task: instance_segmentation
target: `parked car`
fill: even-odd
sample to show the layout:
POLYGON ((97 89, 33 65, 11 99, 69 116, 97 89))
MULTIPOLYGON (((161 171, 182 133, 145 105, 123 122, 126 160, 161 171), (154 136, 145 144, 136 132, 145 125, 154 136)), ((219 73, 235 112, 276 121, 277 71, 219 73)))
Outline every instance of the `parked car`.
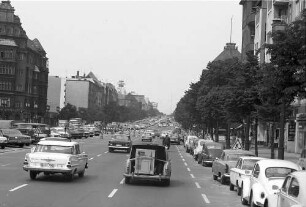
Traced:
POLYGON ((248 204, 248 203, 252 206, 264 206, 275 207, 277 202, 277 193, 282 185, 287 175, 293 172, 301 169, 299 165, 290 161, 283 160, 269 159, 265 159, 257 162, 254 167, 251 176, 247 177, 242 180, 241 189, 241 200, 242 204, 248 204))
POLYGON ((71 136, 68 128, 67 126, 65 130, 65 127, 53 127, 51 128, 50 129, 51 133, 50 136, 53 137, 71 138, 71 136))
POLYGON ((302 170, 306 170, 306 148, 302 150, 301 155, 298 161, 298 163, 302 168, 302 170))
POLYGON ((171 162, 169 158, 168 153, 166 149, 163 145, 161 139, 140 139, 142 140, 135 141, 132 145, 130 156, 126 163, 126 167, 125 171, 123 175, 125 178, 125 183, 128 184, 135 180, 152 181, 156 181, 168 186, 170 185, 171 169, 171 162))
POLYGON ((180 138, 178 134, 171 134, 170 137, 170 142, 171 144, 174 143, 178 145, 180 145, 180 138))
POLYGON ((31 137, 27 135, 23 135, 19 130, 15 129, 0 129, 0 130, 3 135, 3 136, 7 138, 7 142, 8 144, 17 145, 20 147, 23 147, 25 145, 30 145, 31 143, 31 137))
POLYGON ((230 174, 230 169, 235 166, 236 163, 239 158, 245 156, 254 156, 256 155, 252 152, 243 150, 237 150, 230 149, 226 150, 223 150, 222 154, 221 155, 219 160, 218 158, 212 162, 212 170, 213 178, 215 181, 219 177, 222 184, 225 184, 229 179, 230 174))
POLYGON ((246 157, 240 157, 235 167, 230 170, 230 190, 233 191, 235 186, 236 188, 237 186, 237 193, 240 197, 241 191, 241 184, 243 179, 250 176, 256 162, 263 159, 267 159, 266 158, 256 157, 252 157, 248 156, 246 157))
POLYGON ((186 151, 188 154, 190 151, 194 141, 199 139, 198 138, 198 137, 190 135, 189 136, 188 135, 185 143, 186 151))
POLYGON ((219 159, 223 151, 223 144, 222 144, 215 142, 205 142, 203 146, 203 148, 198 157, 198 163, 202 165, 202 166, 206 166, 208 165, 212 166, 212 162, 217 158, 219 159))
POLYGON ((30 178, 33 180, 41 173, 48 175, 58 173, 62 173, 69 181, 73 180, 74 174, 78 174, 80 178, 84 176, 85 170, 88 166, 88 156, 83 151, 81 154, 79 143, 75 142, 56 141, 45 140, 47 141, 40 141, 36 146, 31 149, 31 153, 27 153, 25 157, 23 168, 25 171, 29 171, 30 178))
POLYGON ((2 132, 0 132, 0 145, 1 149, 4 149, 6 147, 8 140, 7 138, 3 136, 2 132))
POLYGON ((125 134, 114 134, 108 144, 108 146, 109 152, 113 152, 115 150, 125 150, 126 152, 130 152, 132 142, 129 136, 125 134))
POLYGON ((290 174, 286 177, 282 186, 277 195, 278 196, 277 201, 277 207, 305 207, 306 205, 306 187, 305 189, 306 183, 306 171, 298 171, 290 174))
POLYGON ((200 153, 202 152, 204 144, 208 142, 214 142, 211 140, 199 139, 199 141, 197 142, 195 147, 193 151, 193 156, 196 161, 197 161, 200 153))

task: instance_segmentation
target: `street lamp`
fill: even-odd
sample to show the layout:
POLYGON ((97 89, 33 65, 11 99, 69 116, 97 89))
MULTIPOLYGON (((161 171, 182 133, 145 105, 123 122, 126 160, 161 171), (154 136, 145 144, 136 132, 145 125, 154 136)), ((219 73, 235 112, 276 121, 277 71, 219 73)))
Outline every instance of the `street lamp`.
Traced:
POLYGON ((27 100, 25 103, 26 111, 26 122, 29 122, 29 112, 30 104, 27 100))
POLYGON ((34 107, 35 117, 34 118, 35 122, 38 122, 37 117, 37 112, 38 114, 37 109, 38 109, 38 105, 35 101, 34 103, 34 107))
POLYGON ((46 105, 46 121, 45 121, 48 125, 49 114, 50 106, 48 105, 46 105))

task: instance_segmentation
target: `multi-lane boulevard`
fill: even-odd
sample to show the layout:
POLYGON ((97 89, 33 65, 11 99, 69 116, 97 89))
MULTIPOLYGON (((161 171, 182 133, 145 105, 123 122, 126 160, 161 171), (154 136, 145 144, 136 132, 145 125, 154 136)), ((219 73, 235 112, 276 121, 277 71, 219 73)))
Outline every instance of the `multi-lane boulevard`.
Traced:
POLYGON ((106 207, 147 207, 151 206, 158 207, 174 207, 227 206, 241 206, 240 200, 235 191, 231 192, 227 185, 222 185, 218 182, 212 179, 211 168, 198 165, 189 154, 185 153, 183 145, 172 145, 169 151, 172 164, 172 172, 171 183, 169 187, 162 186, 154 183, 139 182, 128 185, 124 184, 123 173, 128 154, 123 152, 109 153, 107 145, 110 136, 104 136, 104 139, 97 137, 79 140, 83 149, 89 156, 89 166, 83 178, 75 176, 73 181, 68 183, 62 175, 43 176, 41 173, 36 180, 30 180, 29 174, 22 169, 25 154, 30 151, 30 147, 24 148, 6 148, 6 151, 1 150, 0 155, 0 206, 3 207, 106 207))

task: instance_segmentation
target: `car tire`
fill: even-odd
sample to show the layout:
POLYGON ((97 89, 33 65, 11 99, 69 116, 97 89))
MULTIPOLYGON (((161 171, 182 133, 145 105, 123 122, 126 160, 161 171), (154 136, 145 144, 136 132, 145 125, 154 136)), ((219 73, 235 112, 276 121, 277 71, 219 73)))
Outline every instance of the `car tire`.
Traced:
POLYGON ((80 178, 84 177, 85 172, 85 168, 84 170, 78 173, 78 175, 80 178))
POLYGON ((29 146, 31 145, 28 143, 24 145, 29 146))
POLYGON ((213 174, 213 180, 217 180, 217 175, 213 174))
POLYGON ((131 178, 129 177, 125 177, 125 184, 130 184, 131 182, 131 178))
POLYGON ((163 185, 165 186, 169 186, 170 184, 170 179, 167 179, 163 181, 163 185))
POLYGON ((229 187, 230 191, 234 191, 234 186, 230 181, 230 183, 229 187))
POLYGON ((220 180, 221 184, 224 184, 222 185, 226 184, 226 178, 222 175, 220 180))
POLYGON ((46 176, 49 176, 51 174, 48 172, 44 172, 45 177, 46 176))
POLYGON ((198 158, 198 162, 197 160, 198 164, 200 164, 202 163, 202 160, 198 158))
POLYGON ((24 144, 19 144, 19 147, 22 148, 24 147, 24 144))
POLYGON ((5 149, 5 146, 3 145, 2 144, 1 149, 5 149))
POLYGON ((241 198, 240 196, 241 200, 241 202, 243 205, 247 205, 248 203, 246 199, 244 198, 243 197, 243 186, 242 184, 240 194, 241 198))
POLYGON ((111 154, 113 151, 113 149, 108 148, 110 149, 108 150, 111 154))
POLYGON ((74 173, 67 173, 66 176, 67 179, 70 183, 72 181, 74 177, 74 173))
POLYGON ((241 190, 242 190, 238 185, 237 188, 237 195, 240 196, 241 194, 241 190))
POLYGON ((29 173, 31 180, 35 180, 37 176, 37 172, 33 171, 30 171, 29 173))
POLYGON ((250 202, 250 207, 258 207, 254 202, 253 197, 253 193, 252 191, 250 196, 250 200, 249 204, 250 202))

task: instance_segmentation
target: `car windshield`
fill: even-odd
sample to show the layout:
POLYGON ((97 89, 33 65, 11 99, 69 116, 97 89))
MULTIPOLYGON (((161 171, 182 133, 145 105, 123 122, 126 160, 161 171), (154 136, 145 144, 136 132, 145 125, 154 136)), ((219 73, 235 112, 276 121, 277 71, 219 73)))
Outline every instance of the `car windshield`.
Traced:
POLYGON ((270 167, 265 170, 265 174, 267 178, 276 177, 285 177, 289 174, 297 170, 289 168, 283 167, 270 167))
POLYGON ((128 139, 128 137, 124 135, 116 135, 111 139, 116 140, 127 141, 128 139))
POLYGON ((72 154, 73 152, 73 147, 71 146, 52 145, 37 145, 34 152, 44 152, 53 153, 57 153, 72 154))
POLYGON ((4 135, 22 135, 22 134, 19 130, 11 129, 3 129, 2 131, 4 135))
POLYGON ((221 145, 206 145, 206 148, 209 149, 221 149, 224 147, 221 145))
POLYGON ((252 170, 255 164, 258 160, 256 159, 245 159, 243 162, 242 169, 245 170, 252 170))
POLYGON ((237 161, 240 157, 245 156, 250 156, 252 155, 244 154, 230 154, 227 156, 227 160, 230 161, 237 161))

